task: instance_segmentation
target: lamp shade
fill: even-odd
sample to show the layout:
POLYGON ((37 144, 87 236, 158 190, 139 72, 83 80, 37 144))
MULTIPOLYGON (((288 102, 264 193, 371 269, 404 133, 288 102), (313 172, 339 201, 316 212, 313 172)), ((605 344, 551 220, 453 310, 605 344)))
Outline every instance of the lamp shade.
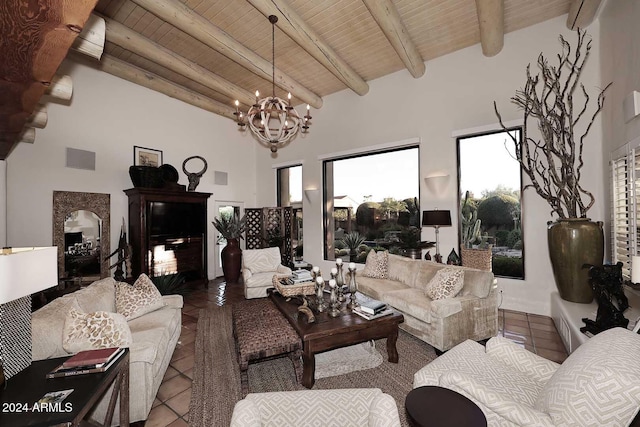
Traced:
POLYGON ((57 273, 57 247, 12 248, 9 253, 3 253, 0 257, 0 304, 4 304, 32 294, 57 285, 58 280, 57 273))
POLYGON ((423 226, 452 226, 450 211, 448 210, 428 210, 424 211, 423 210, 422 223, 423 226))

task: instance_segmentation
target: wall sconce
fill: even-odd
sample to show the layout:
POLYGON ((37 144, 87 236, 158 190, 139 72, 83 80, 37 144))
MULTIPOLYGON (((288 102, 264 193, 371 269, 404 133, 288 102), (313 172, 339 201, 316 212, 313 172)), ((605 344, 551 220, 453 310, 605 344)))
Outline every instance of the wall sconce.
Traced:
POLYGON ((319 192, 319 189, 317 188, 309 188, 304 190, 305 196, 307 200, 307 201, 311 202, 316 196, 319 192))
POLYGON ((438 196, 445 194, 449 184, 450 180, 450 175, 443 173, 434 173, 424 178, 425 183, 428 189, 434 194, 438 196))

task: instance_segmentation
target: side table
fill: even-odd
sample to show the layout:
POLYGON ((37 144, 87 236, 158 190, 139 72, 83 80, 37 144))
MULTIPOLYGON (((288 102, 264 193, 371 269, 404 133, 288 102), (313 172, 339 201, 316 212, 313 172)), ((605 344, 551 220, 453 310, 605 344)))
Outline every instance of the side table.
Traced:
POLYGON ((418 427, 487 427, 487 420, 480 408, 466 397, 452 390, 436 386, 421 386, 410 391, 405 400, 405 407, 411 425, 418 427))
POLYGON ((58 426, 80 426, 82 421, 113 383, 114 385, 103 426, 110 426, 118 397, 120 397, 120 426, 129 427, 129 348, 124 353, 106 372, 47 379, 45 375, 64 362, 69 357, 42 360, 34 362, 28 367, 6 381, 6 388, 0 387, 0 426, 26 426, 35 427, 58 426), (34 404, 47 393, 60 391, 74 389, 61 403, 34 410, 34 404))

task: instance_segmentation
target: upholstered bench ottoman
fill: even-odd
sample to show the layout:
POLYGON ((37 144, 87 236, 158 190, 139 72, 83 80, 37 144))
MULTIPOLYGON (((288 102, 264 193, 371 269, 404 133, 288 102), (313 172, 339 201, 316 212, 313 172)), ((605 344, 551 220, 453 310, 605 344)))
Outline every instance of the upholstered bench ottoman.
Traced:
POLYGON ((294 329, 269 299, 258 299, 254 300, 248 300, 232 305, 233 328, 241 374, 241 382, 243 398, 248 392, 248 382, 247 371, 249 363, 269 358, 287 356, 292 360, 297 381, 301 381, 302 369, 301 361, 302 349, 302 342, 294 329))

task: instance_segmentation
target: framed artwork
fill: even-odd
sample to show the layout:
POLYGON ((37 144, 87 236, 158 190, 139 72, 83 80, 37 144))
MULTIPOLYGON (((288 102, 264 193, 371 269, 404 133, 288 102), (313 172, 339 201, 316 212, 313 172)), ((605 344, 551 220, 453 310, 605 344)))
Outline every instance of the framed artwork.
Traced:
POLYGON ((158 167, 163 164, 162 151, 144 147, 134 146, 134 166, 151 166, 158 167))

